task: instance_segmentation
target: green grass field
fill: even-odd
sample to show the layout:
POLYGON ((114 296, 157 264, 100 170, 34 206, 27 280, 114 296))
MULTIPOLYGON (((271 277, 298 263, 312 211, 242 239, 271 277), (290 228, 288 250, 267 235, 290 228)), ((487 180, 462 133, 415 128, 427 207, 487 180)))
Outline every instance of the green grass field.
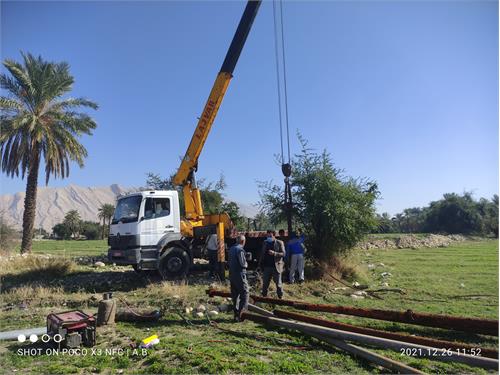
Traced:
POLYGON ((45 240, 33 241, 33 253, 38 254, 46 254, 71 257, 84 256, 95 256, 107 253, 107 240, 45 240))
MULTIPOLYGON (((16 369, 23 373, 298 373, 382 373, 386 371, 313 340, 289 331, 268 329, 252 322, 232 323, 231 314, 221 313, 214 320, 217 324, 212 326, 206 318, 194 318, 183 313, 186 306, 218 305, 223 299, 210 299, 204 294, 210 282, 201 272, 191 275, 187 284, 179 285, 145 278, 124 267, 108 266, 97 269, 80 264, 68 275, 52 280, 37 276, 25 269, 1 264, 0 275, 2 280, 0 322, 1 330, 44 325, 46 315, 51 311, 61 311, 76 308, 95 313, 98 304, 93 297, 104 291, 113 290, 120 306, 126 302, 135 308, 160 308, 166 313, 159 323, 121 323, 98 330, 98 350, 115 349, 115 354, 76 356, 20 356, 16 351, 29 345, 13 342, 0 342, 0 372, 9 373, 16 369), (147 356, 135 355, 127 347, 156 332, 162 341, 147 356), (23 302, 27 308, 18 307, 23 302), (117 349, 125 350, 118 355, 117 349)), ((392 288, 403 288, 407 294, 391 293, 382 294, 384 300, 368 299, 355 300, 338 288, 343 286, 326 281, 309 281, 302 285, 285 285, 286 298, 342 305, 437 313, 498 319, 498 241, 484 240, 460 243, 446 248, 424 249, 357 250, 350 255, 349 262, 357 266, 360 281, 376 289, 386 282, 392 288), (391 276, 381 277, 382 272, 389 272, 391 276)), ((317 313, 323 317, 365 326, 472 343, 486 347, 499 347, 497 338, 360 318, 317 313)), ((106 245, 101 241, 43 241, 35 244, 35 253, 49 253, 67 256, 97 255, 105 251, 106 245)), ((463 365, 400 356, 398 352, 376 350, 381 354, 401 361, 428 373, 485 373, 484 370, 463 365)), ((218 285, 223 290, 228 286, 218 285)))

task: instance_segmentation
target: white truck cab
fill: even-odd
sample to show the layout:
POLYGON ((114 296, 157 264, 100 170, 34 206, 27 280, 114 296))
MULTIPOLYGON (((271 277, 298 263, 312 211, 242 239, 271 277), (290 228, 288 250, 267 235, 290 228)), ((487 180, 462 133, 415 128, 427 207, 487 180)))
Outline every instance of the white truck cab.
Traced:
POLYGON ((117 199, 115 212, 111 222, 108 240, 108 258, 113 263, 133 266, 135 270, 158 270, 166 277, 182 277, 187 272, 192 259, 190 242, 182 238, 180 224, 181 219, 180 214, 178 191, 162 191, 156 190, 136 192, 121 196, 117 199))

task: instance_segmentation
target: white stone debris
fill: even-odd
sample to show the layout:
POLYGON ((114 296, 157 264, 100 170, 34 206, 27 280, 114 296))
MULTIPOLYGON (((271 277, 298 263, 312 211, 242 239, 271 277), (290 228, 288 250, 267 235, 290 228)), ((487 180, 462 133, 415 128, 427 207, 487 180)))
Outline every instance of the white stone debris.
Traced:
POLYGON ((94 267, 105 267, 105 263, 101 262, 102 261, 98 261, 94 263, 94 267))
POLYGON ((362 296, 355 294, 351 294, 350 297, 354 299, 364 299, 364 296, 362 296))

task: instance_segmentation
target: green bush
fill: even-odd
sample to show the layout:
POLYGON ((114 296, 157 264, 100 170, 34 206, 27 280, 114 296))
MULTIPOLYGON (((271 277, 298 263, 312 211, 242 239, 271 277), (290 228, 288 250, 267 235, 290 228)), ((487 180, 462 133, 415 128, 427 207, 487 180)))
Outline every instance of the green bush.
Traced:
POLYGON ((101 227, 99 223, 87 221, 83 221, 81 225, 81 233, 85 236, 87 240, 95 240, 100 238, 101 234, 101 227))
MULTIPOLYGON (((377 184, 369 180, 349 177, 344 175, 342 170, 335 168, 328 152, 317 153, 309 149, 306 142, 299 136, 302 147, 301 153, 295 157, 292 162, 293 172, 291 177, 292 195, 294 202, 294 210, 295 226, 300 225, 304 228, 307 238, 307 246, 310 255, 323 262, 329 262, 336 256, 350 249, 377 225, 374 203, 379 194, 377 184)), ((261 184, 261 206, 275 222, 283 219, 282 205, 283 201, 283 192, 281 188, 275 185, 261 184)))
POLYGON ((54 236, 58 239, 70 240, 71 236, 71 230, 63 223, 58 223, 60 224, 56 224, 52 229, 52 232, 54 236))

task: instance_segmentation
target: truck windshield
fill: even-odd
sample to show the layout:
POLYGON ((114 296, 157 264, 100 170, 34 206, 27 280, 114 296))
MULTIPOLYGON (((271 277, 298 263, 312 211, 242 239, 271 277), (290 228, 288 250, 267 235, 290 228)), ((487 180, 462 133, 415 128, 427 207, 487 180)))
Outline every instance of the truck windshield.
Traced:
POLYGON ((137 195, 124 198, 118 200, 117 204, 112 221, 112 224, 115 224, 121 221, 124 223, 133 222, 138 220, 139 211, 142 199, 143 196, 137 195))

